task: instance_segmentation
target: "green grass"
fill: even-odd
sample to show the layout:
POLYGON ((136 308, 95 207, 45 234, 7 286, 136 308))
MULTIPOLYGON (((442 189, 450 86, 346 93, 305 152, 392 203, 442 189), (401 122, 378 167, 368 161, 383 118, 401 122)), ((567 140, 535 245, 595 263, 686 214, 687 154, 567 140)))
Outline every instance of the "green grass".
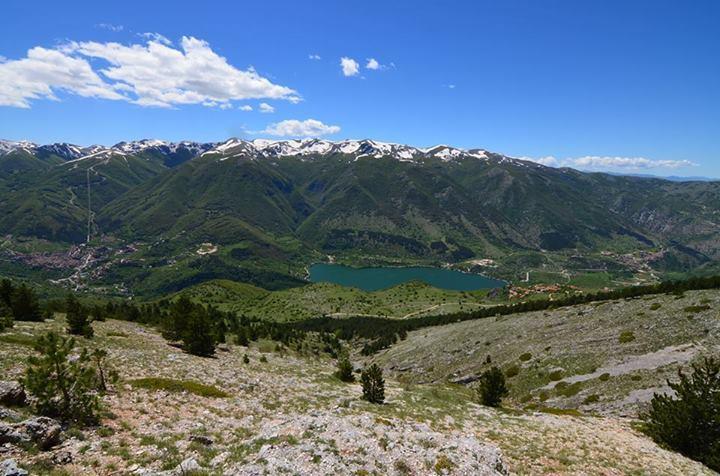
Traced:
POLYGON ((226 398, 231 395, 215 387, 206 385, 192 381, 187 381, 165 378, 142 378, 128 381, 135 388, 139 388, 151 390, 162 390, 170 392, 186 392, 205 397, 218 398, 226 398))
POLYGON ((36 340, 35 336, 20 334, 5 334, 0 336, 0 342, 8 343, 9 344, 20 345, 30 347, 34 347, 36 340))

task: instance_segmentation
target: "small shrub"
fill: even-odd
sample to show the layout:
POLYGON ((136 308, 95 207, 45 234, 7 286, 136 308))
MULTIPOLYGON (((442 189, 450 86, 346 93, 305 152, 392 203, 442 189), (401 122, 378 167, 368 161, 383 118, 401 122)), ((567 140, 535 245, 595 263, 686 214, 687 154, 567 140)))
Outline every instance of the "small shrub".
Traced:
POLYGON ((354 382, 355 378, 353 374, 353 367, 348 357, 343 355, 338 361, 336 374, 337 378, 344 382, 354 382))
POLYGON ((477 389, 479 400, 481 404, 492 407, 498 407, 502 404, 502 399, 508 395, 509 391, 507 387, 504 373, 497 367, 494 367, 482 373, 480 377, 477 389))
POLYGON ((693 373, 688 375, 678 370, 679 381, 675 383, 667 382, 676 395, 655 394, 650 403, 650 410, 641 416, 645 423, 645 432, 656 441, 671 448, 688 457, 703 463, 712 469, 720 472, 720 359, 708 358, 701 363, 692 365, 693 373))
POLYGON ((261 355, 260 359, 259 357, 259 362, 263 363, 267 363, 268 361, 267 357, 265 355, 261 355))
POLYGON ((520 368, 516 365, 512 365, 506 369, 505 372, 505 376, 508 378, 512 378, 516 376, 520 373, 520 368))
POLYGON ((696 305, 688 306, 683 309, 684 312, 693 314, 708 310, 712 308, 710 306, 706 304, 701 304, 703 305, 696 305))
POLYGON ((385 398, 384 391, 384 382, 382 369, 375 363, 364 369, 361 375, 361 381, 363 389, 363 399, 364 399, 371 403, 382 404, 385 398))
POLYGON ((603 382, 607 382, 610 378, 612 376, 608 373, 604 373, 599 376, 599 380, 603 382))
POLYGON ((553 370, 549 375, 549 379, 552 381, 558 381, 562 379, 565 373, 561 370, 553 370))
POLYGON ((652 303, 649 308, 649 309, 654 311, 659 309, 663 306, 659 303, 652 303))
POLYGON ((528 352, 524 353, 519 357, 519 359, 520 361, 525 362, 529 361, 532 357, 532 354, 528 352))
POLYGON ((455 463, 451 460, 444 454, 440 454, 437 458, 434 467, 435 472, 438 474, 451 473, 455 467, 455 463))
POLYGON ((243 357, 243 363, 245 364, 249 364, 250 362, 250 360, 247 354, 244 354, 243 357))
POLYGON ((596 394, 592 394, 588 396, 583 400, 583 404, 586 405, 590 404, 597 403, 600 399, 599 395, 596 394))
POLYGON ((620 335, 618 341, 619 339, 619 343, 623 344, 631 342, 635 340, 636 338, 633 332, 634 331, 623 331, 620 335))

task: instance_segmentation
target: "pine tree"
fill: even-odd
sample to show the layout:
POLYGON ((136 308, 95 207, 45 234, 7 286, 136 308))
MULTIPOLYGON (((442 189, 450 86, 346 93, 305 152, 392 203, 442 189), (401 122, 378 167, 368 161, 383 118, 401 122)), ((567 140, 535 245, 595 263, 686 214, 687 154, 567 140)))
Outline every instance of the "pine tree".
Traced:
POLYGON ((509 391, 506 385, 505 376, 498 367, 494 366, 481 374, 477 390, 480 402, 484 405, 492 407, 499 407, 504 397, 508 395, 509 391))
POLYGON ((382 369, 375 363, 364 369, 361 374, 361 381, 363 389, 363 399, 364 399, 371 403, 382 404, 385 398, 384 391, 384 382, 382 369))
POLYGON ((197 306, 189 315, 182 332, 183 349, 190 354, 201 356, 211 356, 215 353, 216 337, 215 327, 209 315, 202 306, 197 306))
POLYGON ((701 462, 716 471, 720 471, 720 359, 708 358, 701 363, 692 365, 693 373, 688 375, 678 370, 679 381, 675 383, 667 382, 670 388, 674 391, 674 395, 655 394, 650 403, 650 410, 641 416, 645 423, 645 430, 654 440, 673 449, 686 456, 701 462))
POLYGON ((336 375, 341 381, 350 383, 355 381, 355 378, 353 374, 353 367, 347 355, 343 355, 338 361, 337 366, 337 370, 336 375))
POLYGON ((66 320, 68 325, 67 332, 74 335, 79 335, 88 338, 93 338, 94 332, 89 320, 87 310, 77 299, 73 294, 68 294, 65 305, 66 311, 66 320))
POLYGON ((23 381, 26 390, 34 399, 36 410, 41 414, 83 424, 93 423, 98 420, 99 403, 96 372, 90 361, 91 357, 85 348, 76 358, 69 358, 75 346, 75 338, 63 338, 54 333, 49 333, 36 340, 35 350, 42 355, 28 358, 28 365, 23 381))
POLYGON ((7 307, 11 307, 12 299, 13 295, 15 291, 15 287, 11 281, 7 279, 3 279, 0 283, 0 301, 4 303, 7 307))
POLYGON ((30 288, 23 284, 16 288, 15 288, 11 297, 11 307, 14 319, 18 321, 41 321, 42 317, 39 304, 36 295, 30 288))
POLYGON ((195 304, 185 296, 181 296, 177 301, 173 302, 170 308, 168 317, 164 322, 162 334, 166 339, 174 341, 182 340, 189 320, 195 308, 195 304))
POLYGON ((0 298, 0 332, 7 328, 13 327, 14 322, 11 308, 0 298))

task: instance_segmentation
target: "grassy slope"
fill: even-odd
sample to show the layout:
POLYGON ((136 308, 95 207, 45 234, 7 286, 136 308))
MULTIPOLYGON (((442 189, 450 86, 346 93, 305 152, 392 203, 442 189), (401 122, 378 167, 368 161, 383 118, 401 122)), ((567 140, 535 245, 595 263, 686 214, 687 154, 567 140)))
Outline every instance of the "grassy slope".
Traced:
POLYGON ((486 291, 461 292, 441 290, 419 282, 413 282, 374 292, 369 292, 327 283, 316 283, 301 287, 271 292, 249 285, 222 280, 215 280, 198 285, 184 291, 195 300, 215 306, 223 310, 233 311, 249 316, 279 321, 290 321, 327 315, 341 318, 349 316, 367 315, 400 318, 423 315, 470 310, 482 306, 486 291))
MULTIPOLYGON (((185 458, 193 457, 212 474, 247 474, 253 470, 273 474, 357 474, 360 469, 384 475, 408 467, 415 474, 433 474, 432 468, 442 454, 455 464, 471 438, 498 446, 512 474, 713 474, 698 464, 661 448, 634 430, 626 419, 561 416, 538 413, 490 410, 474 404, 466 388, 446 385, 402 385, 388 378, 385 405, 375 407, 359 400, 359 384, 342 384, 332 377, 333 363, 322 358, 305 358, 291 354, 265 354, 268 362, 262 364, 258 348, 231 347, 212 360, 189 356, 168 345, 153 331, 131 323, 112 321, 95 324, 97 338, 92 343, 108 348, 111 360, 125 382, 142 377, 160 377, 195 381, 228 392, 230 398, 208 398, 189 393, 178 393, 135 388, 121 383, 104 401, 113 415, 100 426, 82 431, 57 450, 70 451, 74 462, 62 468, 69 474, 119 474, 134 466, 155 471, 172 468, 185 458), (215 441, 210 447, 188 441, 191 434, 206 435, 215 441), (244 353, 250 356, 250 365, 241 364, 244 353)), ((28 346, 9 344, 0 346, 0 373, 12 379, 23 371, 23 358, 30 353, 28 346)), ((40 324, 20 323, 5 335, 36 335, 45 330, 63 328, 62 320, 40 324)), ((52 453, 29 454, 15 448, 5 455, 29 465, 52 458, 52 453)), ((451 474, 467 474, 468 468, 452 468, 451 474)))
POLYGON ((682 298, 670 295, 651 296, 629 300, 583 305, 551 311, 535 312, 478 320, 411 332, 406 339, 378 356, 385 366, 393 369, 405 380, 419 382, 454 380, 476 376, 490 365, 485 363, 488 354, 494 364, 506 370, 513 366, 518 366, 519 374, 509 379, 512 399, 517 402, 541 404, 592 412, 636 413, 639 402, 647 401, 655 390, 663 389, 665 380, 674 377, 678 366, 708 353, 717 353, 720 348, 720 291, 688 291, 682 298), (554 378, 572 384, 577 380, 585 380, 559 394, 554 378), (635 339, 630 342, 620 343, 620 334, 631 331, 635 339), (598 403, 582 404, 589 395, 598 395, 598 403), (599 378, 605 372, 612 374, 609 379, 599 378))

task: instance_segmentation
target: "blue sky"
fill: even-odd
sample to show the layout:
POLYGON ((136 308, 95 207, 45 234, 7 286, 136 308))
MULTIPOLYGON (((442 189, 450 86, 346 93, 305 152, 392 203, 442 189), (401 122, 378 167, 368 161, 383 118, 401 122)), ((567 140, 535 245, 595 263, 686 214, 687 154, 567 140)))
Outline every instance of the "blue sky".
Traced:
POLYGON ((666 175, 720 175, 720 1, 519 1, 391 1, 135 2, 57 2, 5 0, 0 8, 4 19, 0 39, 0 138, 41 142, 66 141, 85 145, 145 138, 215 141, 232 137, 323 135, 330 139, 366 138, 424 146, 442 143, 468 148, 479 147, 552 165, 666 175))

